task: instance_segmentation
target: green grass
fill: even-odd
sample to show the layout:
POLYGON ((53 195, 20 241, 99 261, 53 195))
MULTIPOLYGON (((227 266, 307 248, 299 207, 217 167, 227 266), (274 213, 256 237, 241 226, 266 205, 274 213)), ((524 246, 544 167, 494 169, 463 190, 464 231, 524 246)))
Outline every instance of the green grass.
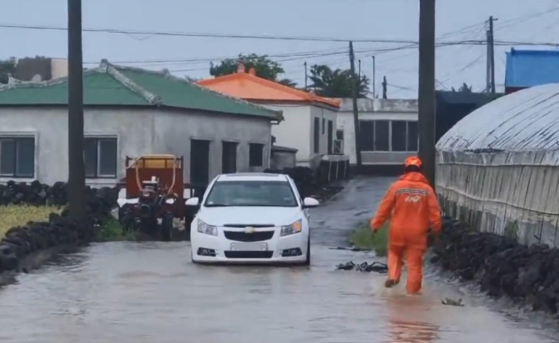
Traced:
MULTIPOLYGON (((50 213, 56 213, 60 214, 62 211, 62 207, 46 206, 12 205, 7 206, 0 206, 0 239, 3 238, 6 232, 13 227, 25 225, 30 221, 39 222, 48 221, 50 213)), ((117 219, 111 218, 104 222, 96 234, 96 240, 100 242, 134 240, 136 234, 130 233, 124 234, 121 226, 117 219)))
POLYGON ((362 249, 367 249, 374 250, 377 256, 386 256, 387 252, 388 236, 388 229, 389 223, 387 222, 381 229, 374 234, 370 228, 368 223, 362 225, 352 233, 349 239, 352 244, 357 248, 362 249))
POLYGON ((10 205, 8 206, 0 206, 0 238, 4 237, 5 233, 11 228, 24 225, 31 221, 36 222, 48 221, 50 213, 61 213, 62 209, 58 207, 50 206, 41 206, 19 205, 10 205))
POLYGON ((104 222, 96 233, 96 240, 100 242, 120 241, 124 241, 135 240, 135 234, 132 232, 127 233, 123 233, 122 227, 117 219, 112 217, 104 222))

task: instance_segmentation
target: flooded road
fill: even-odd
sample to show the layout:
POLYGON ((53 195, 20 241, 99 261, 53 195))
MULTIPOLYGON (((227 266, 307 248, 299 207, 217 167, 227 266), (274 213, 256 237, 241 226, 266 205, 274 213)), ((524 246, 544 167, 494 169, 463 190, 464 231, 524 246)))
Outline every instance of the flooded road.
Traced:
POLYGON ((389 343, 404 342, 553 342, 554 328, 542 328, 542 322, 504 315, 485 298, 447 281, 433 270, 427 270, 424 294, 418 297, 407 297, 402 286, 387 290, 383 288, 384 275, 351 271, 334 271, 336 264, 349 261, 359 262, 375 260, 371 254, 330 249, 344 242, 350 229, 370 216, 376 202, 383 194, 390 179, 353 180, 344 192, 311 213, 316 229, 313 234, 313 260, 310 268, 232 267, 212 267, 191 265, 188 243, 110 243, 93 245, 75 254, 63 256, 40 269, 18 277, 18 283, 0 289, 0 342, 39 342, 43 343, 108 342, 134 343, 153 342, 283 342, 385 342, 389 343), (462 298, 466 307, 445 306, 440 303, 443 297, 462 298))

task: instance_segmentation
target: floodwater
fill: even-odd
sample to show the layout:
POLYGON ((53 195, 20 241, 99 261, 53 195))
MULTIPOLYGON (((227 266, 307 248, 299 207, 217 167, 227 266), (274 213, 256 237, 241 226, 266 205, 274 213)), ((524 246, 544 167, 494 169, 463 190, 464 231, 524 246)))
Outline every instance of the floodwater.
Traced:
POLYGON ((375 257, 367 253, 330 249, 343 243, 349 229, 368 218, 391 179, 376 178, 352 180, 346 190, 311 213, 316 228, 312 238, 313 261, 311 267, 210 267, 190 264, 188 243, 109 243, 90 246, 77 253, 60 257, 40 269, 18 277, 18 282, 0 289, 0 342, 39 342, 43 343, 108 342, 132 343, 153 342, 244 342, 329 342, 388 342, 490 342, 552 342, 557 329, 530 315, 528 319, 504 313, 495 303, 452 282, 435 270, 426 269, 424 295, 411 297, 405 295, 403 284, 387 291, 383 287, 384 275, 351 271, 335 271, 336 264, 351 260, 355 262, 374 261, 375 257), (443 297, 462 298, 466 307, 445 306, 440 303, 443 297))

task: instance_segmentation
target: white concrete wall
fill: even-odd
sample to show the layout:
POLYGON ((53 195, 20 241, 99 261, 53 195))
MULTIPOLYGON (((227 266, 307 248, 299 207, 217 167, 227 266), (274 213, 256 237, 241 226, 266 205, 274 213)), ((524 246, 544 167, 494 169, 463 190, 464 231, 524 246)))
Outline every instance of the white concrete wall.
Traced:
POLYGON ((311 121, 311 106, 292 105, 288 104, 284 105, 278 104, 261 104, 265 107, 274 110, 283 111, 284 120, 277 125, 272 125, 272 133, 276 138, 276 145, 297 149, 296 158, 298 162, 308 162, 312 149, 312 136, 309 138, 309 132, 312 132, 311 121))
MULTIPOLYGON (((66 181, 68 177, 68 145, 67 108, 12 108, 0 107, 0 135, 19 135, 23 134, 35 136, 35 179, 48 184, 52 184, 58 181, 66 181)), ((117 171, 124 171, 125 156, 151 152, 152 140, 152 117, 150 111, 140 110, 119 110, 87 109, 84 114, 84 132, 86 136, 116 136, 118 140, 118 160, 117 171)), ((97 179, 88 181, 89 184, 100 185, 110 185, 115 183, 116 179, 97 179)), ((34 179, 17 179, 23 182, 28 182, 34 179)), ((0 178, 0 182, 8 180, 0 178)))
POLYGON ((305 166, 315 167, 320 161, 321 156, 327 154, 328 150, 328 132, 327 130, 328 120, 333 120, 333 139, 335 139, 337 111, 312 105, 278 104, 264 104, 262 105, 270 109, 283 111, 284 120, 278 125, 272 126, 272 133, 276 138, 276 145, 298 149, 296 156, 297 164, 305 166), (319 153, 314 153, 314 117, 320 118, 320 142, 319 153), (325 127, 322 131, 322 119, 325 119, 325 127))
POLYGON ((322 156, 328 154, 328 122, 329 120, 333 121, 333 129, 332 140, 336 138, 337 120, 337 112, 325 108, 314 106, 311 107, 310 130, 310 142, 311 150, 310 159, 312 167, 317 167, 321 160, 322 156), (319 118, 320 122, 320 136, 319 153, 314 153, 315 149, 314 144, 314 118, 319 118))
MULTIPOLYGON (((248 143, 265 144, 263 161, 265 167, 269 167, 269 154, 271 134, 271 122, 265 119, 195 113, 176 112, 164 110, 156 111, 148 109, 86 109, 84 115, 86 136, 106 136, 117 137, 118 143, 117 179, 99 179, 87 180, 88 184, 100 186, 112 185, 125 175, 125 156, 136 157, 143 154, 158 153, 171 153, 185 157, 185 181, 188 181, 190 148, 190 138, 208 138, 212 140, 210 152, 210 178, 221 172, 221 140, 239 141, 237 167, 238 171, 248 171, 248 143)), ((58 181, 66 181, 68 177, 68 145, 67 108, 14 108, 0 107, 0 135, 33 135, 35 139, 35 179, 17 179, 23 182, 29 182, 36 179, 44 183, 51 184, 58 181)), ((1 183, 10 179, 0 178, 1 183)))
MULTIPOLYGON (((355 131, 353 113, 345 111, 337 114, 337 128, 344 131, 344 154, 349 155, 351 164, 356 164, 355 131)), ((409 156, 413 155, 413 153, 407 152, 363 152, 362 155, 363 164, 400 164, 409 156)), ((418 121, 418 113, 396 112, 359 112, 359 120, 397 120, 418 121)))
POLYGON ((190 153, 191 139, 211 140, 210 147, 209 180, 222 172, 222 141, 238 142, 236 165, 238 172, 248 172, 252 171, 259 172, 270 166, 271 121, 264 118, 223 115, 211 115, 200 113, 191 113, 164 111, 158 111, 154 118, 154 153, 170 153, 184 157, 184 172, 185 182, 189 182, 190 168, 190 153), (264 144, 263 167, 249 167, 249 143, 264 144))

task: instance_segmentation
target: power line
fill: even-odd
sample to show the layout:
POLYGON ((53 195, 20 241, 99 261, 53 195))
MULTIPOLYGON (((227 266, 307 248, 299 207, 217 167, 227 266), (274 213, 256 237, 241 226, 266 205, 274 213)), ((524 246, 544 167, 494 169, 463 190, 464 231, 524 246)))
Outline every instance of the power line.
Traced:
POLYGON ((559 10, 559 6, 555 6, 557 7, 552 7, 545 10, 527 15, 522 16, 513 18, 508 20, 502 21, 495 30, 496 31, 501 30, 508 27, 516 25, 520 23, 528 21, 536 18, 541 17, 559 10))
MULTIPOLYGON (((329 42, 346 42, 350 41, 364 43, 378 43, 401 44, 408 45, 394 48, 386 48, 385 51, 391 51, 403 49, 412 48, 418 45, 418 41, 413 40, 391 39, 353 38, 320 37, 300 36, 282 36, 260 35, 243 35, 227 34, 205 33, 173 32, 157 31, 147 31, 95 28, 83 28, 84 32, 115 34, 138 35, 168 36, 185 37, 213 38, 236 39, 278 40, 291 41, 306 41, 329 42)), ((67 31, 66 27, 42 26, 7 24, 0 24, 0 28, 38 30, 63 31, 67 31)), ((519 42, 497 41, 495 43, 501 45, 529 45, 552 46, 559 46, 559 42, 519 42)), ((437 43, 439 46, 448 45, 480 45, 485 44, 485 40, 463 40, 459 41, 450 41, 437 43)))
MULTIPOLYGON (((288 36, 256 35, 224 34, 210 33, 181 32, 159 31, 126 30, 122 29, 92 28, 83 28, 83 32, 103 33, 112 34, 142 35, 165 36, 189 37, 210 38, 259 39, 264 40, 306 41, 337 42, 342 42, 346 43, 351 40, 363 43, 392 43, 417 44, 417 42, 409 40, 397 40, 350 38, 322 37, 288 36)), ((67 28, 63 27, 48 26, 30 25, 8 24, 0 24, 0 28, 39 30, 62 31, 67 31, 67 28)))

